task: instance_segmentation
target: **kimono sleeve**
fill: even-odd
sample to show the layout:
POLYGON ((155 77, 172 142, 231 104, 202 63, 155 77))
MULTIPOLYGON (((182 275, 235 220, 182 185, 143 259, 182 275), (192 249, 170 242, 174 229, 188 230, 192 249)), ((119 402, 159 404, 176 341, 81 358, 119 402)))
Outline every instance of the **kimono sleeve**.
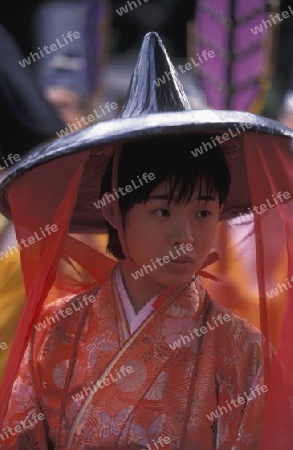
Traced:
POLYGON ((45 416, 42 411, 39 405, 33 367, 33 337, 29 343, 24 355, 18 374, 13 386, 8 408, 4 421, 3 428, 0 434, 0 450, 49 450, 54 448, 48 437, 47 432, 48 428, 45 416))
MULTIPOLYGON (((265 382, 264 373, 264 367, 263 348, 260 341, 256 342, 250 344, 251 352, 245 352, 245 358, 247 362, 246 383, 245 382, 246 388, 244 393, 239 395, 237 399, 238 404, 243 403, 245 406, 243 410, 242 417, 237 432, 237 436, 231 450, 260 450, 262 428, 264 419, 266 395, 269 388, 265 382), (259 367, 255 372, 255 363, 252 354, 258 354, 259 367)), ((270 359, 273 360, 274 350, 269 345, 270 359)))

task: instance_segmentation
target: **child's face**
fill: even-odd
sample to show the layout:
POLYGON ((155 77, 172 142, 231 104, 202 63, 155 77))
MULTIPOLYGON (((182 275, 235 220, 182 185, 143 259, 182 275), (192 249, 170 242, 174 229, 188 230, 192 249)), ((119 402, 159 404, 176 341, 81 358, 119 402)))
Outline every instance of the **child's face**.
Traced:
POLYGON ((198 187, 193 194, 192 199, 186 204, 176 204, 172 201, 168 207, 168 183, 161 183, 155 188, 146 204, 137 204, 126 213, 125 222, 125 230, 128 247, 132 258, 140 269, 143 265, 152 265, 153 271, 148 270, 148 276, 158 283, 168 286, 175 286, 187 282, 199 271, 212 247, 219 217, 220 209, 218 196, 207 198, 203 187, 200 200, 198 187), (170 259, 170 263, 162 261, 166 255, 170 259), (153 260, 157 268, 155 269, 151 260, 153 260), (174 250, 175 245, 179 251, 174 250), (176 259, 172 258, 170 251, 176 259))

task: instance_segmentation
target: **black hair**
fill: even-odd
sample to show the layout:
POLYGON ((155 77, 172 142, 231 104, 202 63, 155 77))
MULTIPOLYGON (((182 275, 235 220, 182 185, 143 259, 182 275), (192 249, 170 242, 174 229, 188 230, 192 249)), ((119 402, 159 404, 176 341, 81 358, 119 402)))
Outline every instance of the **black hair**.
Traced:
MULTIPOLYGON (((109 162, 102 181, 101 192, 101 197, 107 192, 112 192, 112 197, 115 201, 119 201, 120 208, 123 219, 128 210, 138 203, 146 203, 155 187, 166 180, 169 184, 169 203, 171 202, 176 190, 176 202, 186 204, 192 197, 195 188, 199 183, 199 195, 201 195, 201 190, 204 182, 205 195, 213 195, 218 194, 220 205, 224 203, 227 197, 231 181, 230 171, 222 151, 219 146, 211 146, 210 142, 211 136, 207 134, 183 134, 179 135, 157 136, 128 142, 123 145, 119 163, 118 186, 124 189, 127 185, 138 187, 124 195, 118 194, 114 195, 111 182, 112 178, 113 156, 109 162), (143 173, 153 173, 155 178, 151 181, 145 182, 141 179, 143 173), (204 143, 209 143, 211 148, 206 151, 202 149, 204 143)), ((107 222, 109 237, 107 249, 112 255, 119 259, 125 259, 116 230, 107 222)))

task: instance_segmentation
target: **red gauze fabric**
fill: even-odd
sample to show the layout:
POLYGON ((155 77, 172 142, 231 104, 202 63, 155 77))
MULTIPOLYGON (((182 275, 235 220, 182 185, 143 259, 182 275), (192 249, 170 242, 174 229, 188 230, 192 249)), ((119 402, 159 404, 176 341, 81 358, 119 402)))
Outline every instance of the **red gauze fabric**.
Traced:
MULTIPOLYGON (((290 286, 292 273, 293 187, 293 162, 289 138, 245 132, 243 140, 252 201, 250 208, 266 205, 266 210, 260 214, 254 213, 244 217, 236 224, 240 217, 219 224, 214 250, 219 253, 221 259, 208 269, 221 280, 217 283, 204 278, 205 284, 213 298, 260 328, 263 334, 263 347, 266 358, 265 370, 268 389, 268 398, 264 423, 262 450, 293 450, 293 411, 289 404, 293 402, 293 365, 292 360, 293 336, 291 331, 293 320, 292 290, 290 286), (271 368, 269 361, 269 343, 276 347, 276 357, 271 368), (289 194, 289 198, 278 201, 278 192, 289 194)), ((27 302, 19 322, 1 390, 1 423, 4 416, 15 376, 34 325, 45 302, 54 302, 61 292, 72 293, 81 292, 96 284, 102 284, 115 264, 114 260, 102 255, 70 235, 69 223, 77 197, 84 166, 91 152, 88 151, 60 158, 33 169, 18 178, 7 191, 18 242, 31 236, 46 234, 45 238, 20 250, 27 297, 27 302), (47 235, 45 225, 57 225, 58 231, 47 235)))

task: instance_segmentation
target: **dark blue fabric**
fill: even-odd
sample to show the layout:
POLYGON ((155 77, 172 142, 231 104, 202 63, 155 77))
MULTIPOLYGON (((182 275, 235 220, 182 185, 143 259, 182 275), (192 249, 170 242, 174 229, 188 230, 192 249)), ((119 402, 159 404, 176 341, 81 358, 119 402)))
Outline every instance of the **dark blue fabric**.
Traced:
POLYGON ((34 16, 33 27, 35 31, 35 41, 42 50, 44 45, 49 46, 54 43, 59 47, 58 50, 45 55, 35 63, 38 78, 43 89, 49 86, 62 86, 73 90, 79 94, 84 101, 88 93, 85 68, 84 33, 83 34, 84 19, 82 1, 53 1, 42 3, 37 9, 34 16), (68 31, 79 32, 81 38, 69 40, 66 36, 68 31), (58 38, 62 47, 55 43, 58 38), (68 43, 68 45, 62 36, 63 34, 68 43))

